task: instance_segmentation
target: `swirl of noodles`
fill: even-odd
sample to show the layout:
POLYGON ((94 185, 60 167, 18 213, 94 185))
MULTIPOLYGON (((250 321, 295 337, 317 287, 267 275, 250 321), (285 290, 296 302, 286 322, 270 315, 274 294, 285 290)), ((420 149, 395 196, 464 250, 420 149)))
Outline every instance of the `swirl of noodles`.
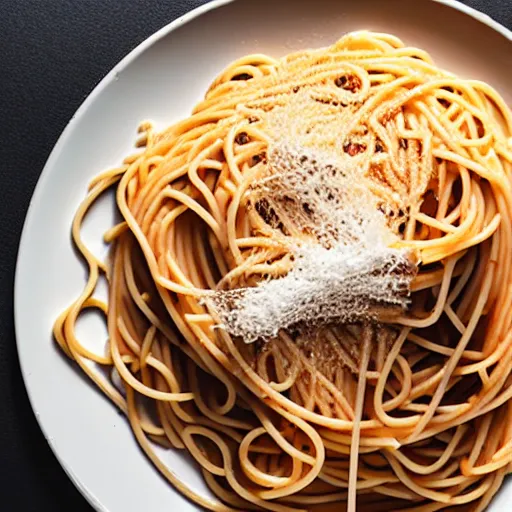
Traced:
POLYGON ((88 283, 79 298, 59 316, 53 331, 58 344, 127 416, 135 436, 151 461, 178 490, 207 510, 327 511, 344 509, 379 510, 484 510, 512 468, 512 114, 499 94, 483 82, 461 79, 436 67, 427 53, 386 34, 359 32, 346 35, 330 48, 300 52, 278 60, 254 54, 234 62, 215 81, 191 117, 157 134, 149 124, 141 125, 140 153, 126 159, 123 166, 96 177, 73 222, 73 238, 89 269, 88 283), (80 228, 87 211, 101 195, 114 186, 122 221, 104 236, 112 246, 109 263, 100 262, 81 240, 80 228), (154 450, 154 445, 189 451, 217 499, 203 498, 169 470, 154 450), (86 308, 97 308, 106 315, 109 337, 105 354, 94 354, 76 336, 76 322, 86 308), (104 274, 109 284, 108 306, 94 297, 97 284, 104 274), (89 362, 112 369, 112 379, 104 379, 89 362), (388 242, 374 242, 380 228, 388 242), (361 252, 353 256, 356 240, 361 252), (351 264, 358 272, 346 273, 351 264))

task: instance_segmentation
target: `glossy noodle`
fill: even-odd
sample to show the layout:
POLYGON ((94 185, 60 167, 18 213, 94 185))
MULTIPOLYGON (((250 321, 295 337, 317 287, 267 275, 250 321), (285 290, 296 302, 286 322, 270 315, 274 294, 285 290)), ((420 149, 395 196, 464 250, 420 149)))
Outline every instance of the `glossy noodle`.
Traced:
POLYGON ((484 82, 462 79, 438 68, 423 50, 407 47, 393 35, 359 32, 348 34, 329 48, 299 52, 278 60, 261 54, 243 57, 222 72, 188 118, 158 133, 148 122, 141 126, 140 152, 94 179, 73 223, 73 238, 89 269, 88 282, 79 298, 59 316, 53 332, 60 347, 126 415, 140 447, 168 481, 199 506, 213 511, 384 511, 408 509, 416 512, 485 510, 512 467, 512 114, 499 94, 484 82), (109 189, 115 189, 121 221, 104 235, 111 248, 108 262, 99 261, 83 243, 79 230, 90 207, 109 189), (203 497, 177 478, 157 455, 156 446, 189 452, 216 499, 203 497), (76 336, 77 319, 89 307, 104 313, 110 335, 103 354, 92 353, 76 336), (101 276, 108 280, 108 305, 94 297, 101 276), (105 379, 98 366, 109 371, 113 378, 105 379))

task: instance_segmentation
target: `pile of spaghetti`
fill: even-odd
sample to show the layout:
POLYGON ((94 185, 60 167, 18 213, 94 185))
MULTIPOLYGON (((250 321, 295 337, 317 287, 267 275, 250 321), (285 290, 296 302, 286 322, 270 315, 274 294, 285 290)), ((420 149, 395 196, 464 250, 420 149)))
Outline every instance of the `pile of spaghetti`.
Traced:
POLYGON ((53 332, 60 346, 127 416, 138 443, 162 474, 188 498, 209 510, 335 511, 445 510, 485 510, 512 466, 512 114, 500 96, 487 83, 461 79, 437 68, 425 51, 407 47, 392 35, 359 32, 349 34, 329 48, 299 52, 278 60, 262 55, 246 56, 225 69, 190 117, 157 134, 148 123, 141 126, 140 152, 94 180, 73 224, 73 238, 89 267, 89 280, 81 296, 58 318, 53 332), (90 206, 113 186, 122 221, 104 235, 111 248, 109 262, 100 262, 82 242, 79 229, 90 206), (176 477, 155 452, 156 445, 189 452, 216 499, 200 496, 176 477), (104 354, 95 354, 76 337, 76 321, 87 307, 104 311, 109 335, 104 354), (108 306, 95 296, 96 285, 105 275, 109 289, 108 306))

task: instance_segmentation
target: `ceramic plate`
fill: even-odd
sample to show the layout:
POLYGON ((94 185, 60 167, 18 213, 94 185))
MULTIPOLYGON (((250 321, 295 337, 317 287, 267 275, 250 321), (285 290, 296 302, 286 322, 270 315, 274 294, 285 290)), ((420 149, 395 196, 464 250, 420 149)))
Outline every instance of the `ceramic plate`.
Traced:
MULTIPOLYGON (((187 512, 197 509, 169 486, 140 451, 125 418, 63 357, 52 341, 51 330, 54 319, 81 291, 84 284, 84 270, 72 247, 70 233, 72 218, 91 178, 101 171, 120 164, 123 157, 132 152, 138 123, 149 118, 161 128, 188 115, 218 72, 234 59, 248 53, 261 52, 279 56, 299 49, 329 45, 347 31, 363 29, 393 33, 409 44, 429 51, 438 64, 464 77, 472 77, 490 82, 512 105, 512 33, 482 14, 451 1, 415 0, 221 0, 211 2, 170 24, 144 42, 111 71, 80 108, 63 133, 44 170, 33 197, 21 241, 15 285, 15 315, 18 346, 22 370, 32 405, 46 438, 69 476, 96 510, 112 512, 157 512, 168 510, 187 512)), ((99 235, 112 220, 114 208, 107 198, 96 208, 84 227, 84 236, 98 255, 106 252, 99 235)), ((199 493, 209 495, 198 470, 186 457, 173 451, 161 452, 163 459, 176 474, 199 493)), ((95 316, 85 316, 79 323, 79 335, 87 342, 100 347, 107 334, 95 316)), ((492 512, 510 512, 512 503, 512 484, 510 480, 492 505, 492 512)))

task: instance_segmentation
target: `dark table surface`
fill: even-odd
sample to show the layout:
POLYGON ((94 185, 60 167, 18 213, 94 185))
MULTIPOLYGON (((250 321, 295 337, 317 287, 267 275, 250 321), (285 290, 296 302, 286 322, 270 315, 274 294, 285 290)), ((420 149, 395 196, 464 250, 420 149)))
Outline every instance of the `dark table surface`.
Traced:
MULTIPOLYGON (((14 334, 12 296, 16 256, 23 222, 33 189, 53 146, 74 112, 105 74, 126 54, 151 34, 187 11, 207 2, 203 0, 0 0, 0 307, 0 510, 7 512, 54 511, 91 511, 90 507, 66 477, 43 438, 30 407, 19 369, 14 334)), ((512 30, 512 0, 465 0, 467 4, 484 12, 512 30)))

